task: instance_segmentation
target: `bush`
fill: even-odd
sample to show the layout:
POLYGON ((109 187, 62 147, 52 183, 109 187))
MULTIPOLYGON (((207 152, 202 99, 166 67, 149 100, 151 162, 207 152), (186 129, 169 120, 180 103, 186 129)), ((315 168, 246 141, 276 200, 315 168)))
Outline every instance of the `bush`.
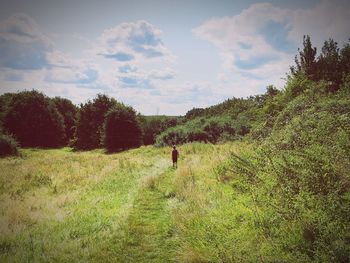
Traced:
POLYGON ((260 212, 258 223, 254 227, 274 246, 274 253, 268 256, 278 255, 278 262, 287 258, 292 261, 315 262, 349 262, 350 248, 349 222, 350 204, 350 180, 348 172, 350 168, 350 101, 347 95, 341 93, 331 95, 323 94, 315 96, 314 92, 326 86, 321 81, 302 88, 303 93, 288 103, 283 111, 278 114, 272 126, 270 134, 250 156, 231 156, 229 168, 233 171, 228 176, 224 174, 222 178, 236 178, 230 182, 233 187, 242 191, 242 184, 247 193, 253 193, 256 206, 260 212))
POLYGON ((17 155, 18 153, 18 144, 16 140, 11 136, 3 134, 0 133, 0 155, 1 157, 13 155, 17 155))
POLYGON ((88 101, 87 103, 81 104, 77 119, 74 143, 74 147, 80 150, 85 150, 97 148, 103 146, 103 127, 106 115, 109 110, 114 107, 118 105, 118 103, 116 100, 105 95, 98 94, 96 98, 92 101, 88 101))
POLYGON ((127 107, 123 105, 119 105, 112 109, 107 113, 104 125, 104 145, 108 152, 113 152, 130 148, 139 147, 142 142, 142 130, 138 119, 135 111, 131 107, 127 107))
POLYGON ((175 144, 182 144, 188 142, 187 139, 187 134, 186 132, 182 126, 177 126, 168 129, 159 135, 156 139, 156 146, 167 146, 175 144))
POLYGON ((76 117, 78 109, 77 108, 70 100, 64 98, 58 97, 56 97, 52 99, 52 100, 56 106, 57 109, 61 115, 62 115, 65 127, 65 134, 64 143, 66 146, 69 142, 69 141, 73 139, 75 128, 76 117))
POLYGON ((160 133, 169 128, 177 125, 178 123, 179 118, 175 117, 161 116, 139 116, 143 132, 143 144, 146 145, 154 144, 156 140, 156 138, 160 133))
POLYGON ((54 103, 47 97, 43 94, 36 91, 25 91, 14 95, 8 106, 8 109, 4 117, 4 130, 15 137, 22 147, 56 147, 62 145, 65 134, 65 128, 62 115, 58 111, 54 103))

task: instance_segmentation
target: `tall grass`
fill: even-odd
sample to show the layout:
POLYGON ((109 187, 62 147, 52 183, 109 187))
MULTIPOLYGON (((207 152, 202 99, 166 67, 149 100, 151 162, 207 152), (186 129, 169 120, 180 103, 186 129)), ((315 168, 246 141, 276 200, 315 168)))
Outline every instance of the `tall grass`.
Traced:
MULTIPOLYGON (((348 250, 347 232, 348 222, 347 194, 331 191, 326 195, 322 192, 315 195, 312 191, 317 191, 320 181, 306 181, 309 175, 331 171, 342 174, 348 166, 335 166, 327 162, 329 155, 318 158, 329 151, 313 148, 306 161, 305 156, 289 150, 272 148, 279 142, 272 140, 270 145, 257 145, 240 142, 214 145, 201 143, 193 143, 179 146, 180 157, 177 169, 172 168, 170 148, 144 147, 116 154, 105 154, 99 150, 87 152, 72 152, 70 148, 55 150, 23 150, 21 157, 0 159, 1 172, 0 219, 0 262, 181 262, 325 262, 329 261, 346 262, 348 250), (302 174, 301 181, 285 180, 288 176, 292 178, 296 174, 302 174)), ((340 185, 326 184, 337 189, 340 185)))

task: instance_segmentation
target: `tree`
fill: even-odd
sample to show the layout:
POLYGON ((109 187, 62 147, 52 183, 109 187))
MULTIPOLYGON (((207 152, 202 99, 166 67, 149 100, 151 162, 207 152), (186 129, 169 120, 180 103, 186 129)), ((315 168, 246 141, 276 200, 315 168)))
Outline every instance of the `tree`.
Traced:
POLYGON ((29 91, 21 92, 12 97, 12 99, 8 106, 8 109, 4 117, 4 126, 5 132, 13 135, 22 147, 56 147, 62 145, 65 133, 64 132, 65 127, 63 121, 63 117, 58 111, 54 103, 47 97, 43 94, 33 90, 34 91, 29 91))
POLYGON ((332 39, 328 39, 330 40, 324 42, 321 53, 318 60, 318 79, 322 79, 331 82, 332 89, 337 89, 341 81, 342 73, 340 67, 340 58, 339 49, 336 42, 332 39))
POLYGON ((280 91, 277 88, 272 85, 268 85, 266 89, 266 93, 265 93, 267 97, 267 98, 271 98, 275 97, 280 91))
POLYGON ((3 123, 4 117, 8 109, 8 107, 12 99, 16 94, 14 93, 6 93, 1 95, 0 96, 0 132, 3 128, 3 123))
POLYGON ((76 124, 75 140, 75 146, 77 149, 84 150, 97 148, 102 146, 101 140, 103 133, 103 126, 106 114, 110 109, 118 105, 117 100, 110 98, 106 95, 98 94, 96 98, 92 101, 88 101, 86 104, 81 104, 76 124))
POLYGON ((56 97, 52 99, 52 100, 56 106, 57 109, 63 117, 65 128, 65 139, 63 143, 68 144, 69 141, 73 139, 75 126, 77 112, 78 110, 76 106, 69 100, 64 98, 58 97, 56 97))
POLYGON ((140 146, 142 142, 142 131, 140 123, 138 119, 135 111, 130 107, 119 105, 111 109, 107 114, 104 125, 104 145, 108 152, 113 152, 126 149, 140 146))
POLYGON ((346 43, 342 49, 340 51, 340 69, 342 73, 343 76, 341 77, 345 77, 348 74, 350 73, 350 44, 348 43, 346 43))
POLYGON ((187 119, 191 119, 201 116, 203 116, 205 112, 205 110, 201 108, 194 108, 190 110, 185 114, 185 118, 187 119))
POLYGON ((4 134, 3 135, 0 131, 0 157, 8 156, 13 155, 17 155, 18 153, 18 144, 15 139, 11 136, 4 134))
POLYGON ((312 47, 311 41, 309 35, 304 35, 303 40, 303 50, 298 49, 299 53, 299 60, 297 56, 296 55, 295 60, 296 66, 292 66, 291 69, 292 75, 296 75, 302 73, 306 75, 306 76, 314 81, 317 76, 317 68, 316 57, 317 51, 316 47, 312 47))
POLYGON ((140 120, 143 132, 143 144, 146 145, 154 144, 156 142, 156 138, 160 133, 169 128, 177 125, 178 123, 178 118, 176 117, 162 116, 139 116, 139 120, 140 120))

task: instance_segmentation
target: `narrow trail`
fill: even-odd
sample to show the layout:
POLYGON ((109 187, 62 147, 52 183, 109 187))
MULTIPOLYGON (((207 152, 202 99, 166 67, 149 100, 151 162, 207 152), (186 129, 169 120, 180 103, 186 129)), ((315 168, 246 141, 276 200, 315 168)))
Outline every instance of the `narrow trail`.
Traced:
POLYGON ((123 237, 120 241, 120 250, 121 254, 118 257, 121 262, 170 262, 175 261, 176 238, 173 234, 174 225, 168 204, 169 199, 166 193, 171 189, 172 177, 174 174, 173 169, 169 166, 169 162, 163 158, 150 173, 139 182, 141 184, 136 193, 134 193, 132 205, 129 209, 123 228, 123 237))

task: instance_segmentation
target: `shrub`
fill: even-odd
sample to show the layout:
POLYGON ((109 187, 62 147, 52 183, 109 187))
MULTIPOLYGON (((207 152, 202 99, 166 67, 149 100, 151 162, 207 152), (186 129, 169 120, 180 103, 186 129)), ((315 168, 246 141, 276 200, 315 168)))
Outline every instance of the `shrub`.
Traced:
POLYGON ((102 146, 103 127, 106 115, 109 110, 114 107, 118 105, 116 100, 105 95, 98 94, 96 98, 92 101, 88 101, 86 104, 81 104, 77 119, 74 143, 75 148, 81 150, 85 150, 97 148, 102 146))
POLYGON ((227 178, 231 180, 230 184, 241 191, 243 183, 247 193, 252 193, 255 203, 261 210, 256 228, 264 237, 268 237, 269 241, 276 250, 275 255, 295 259, 291 261, 316 262, 349 262, 350 240, 349 230, 350 184, 349 172, 350 157, 350 101, 347 95, 342 93, 330 95, 313 93, 321 88, 326 87, 323 82, 313 83, 309 86, 300 88, 305 91, 287 104, 284 110, 277 115, 271 129, 271 133, 250 156, 231 156, 229 168, 233 171, 227 175, 223 172, 218 179, 223 181, 227 178), (241 184, 236 183, 238 177, 241 184), (234 176, 235 180, 229 177, 234 176))
POLYGON ((160 116, 140 116, 140 119, 143 132, 143 144, 146 145, 154 144, 158 135, 165 130, 178 124, 178 119, 180 119, 176 117, 160 116))
POLYGON ((174 144, 182 144, 187 142, 186 132, 182 126, 177 126, 168 129, 159 135, 156 139, 156 146, 168 146, 174 144))
POLYGON ((107 114, 104 125, 104 145, 108 152, 112 152, 140 146, 142 142, 142 130, 138 119, 135 111, 131 107, 127 107, 123 105, 120 105, 110 110, 107 114))
POLYGON ((52 100, 56 106, 57 109, 61 115, 62 115, 65 127, 65 137, 64 142, 66 146, 69 142, 69 141, 73 139, 75 126, 77 112, 78 110, 76 106, 69 100, 64 98, 58 97, 56 97, 52 99, 52 100))
POLYGON ((62 145, 65 133, 64 131, 65 127, 63 121, 63 117, 58 111, 54 103, 47 97, 43 94, 36 91, 26 91, 15 94, 8 106, 8 109, 4 117, 4 130, 15 137, 22 147, 56 147, 62 145))
POLYGON ((18 144, 16 140, 11 136, 3 134, 0 133, 0 155, 1 157, 5 156, 16 155, 18 154, 18 144))

